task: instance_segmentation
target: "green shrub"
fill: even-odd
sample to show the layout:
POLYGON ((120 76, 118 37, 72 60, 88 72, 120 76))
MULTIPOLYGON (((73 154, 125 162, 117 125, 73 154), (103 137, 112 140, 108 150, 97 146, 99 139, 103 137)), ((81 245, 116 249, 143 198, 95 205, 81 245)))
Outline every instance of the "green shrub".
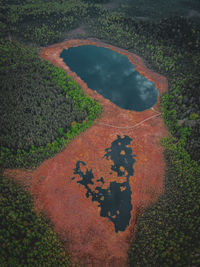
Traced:
POLYGON ((4 267, 11 266, 61 266, 65 267, 71 265, 69 256, 64 249, 61 243, 56 235, 53 231, 53 227, 49 220, 44 215, 42 216, 38 215, 34 210, 33 205, 33 201, 30 195, 26 192, 10 178, 7 178, 0 176, 0 247, 1 245, 0 254, 0 266, 4 267))
MULTIPOLYGON (((199 160, 200 153, 199 146, 199 123, 192 127, 185 127, 184 122, 188 116, 188 112, 192 107, 192 113, 198 113, 199 77, 199 41, 200 33, 198 25, 195 25, 185 18, 175 17, 166 18, 159 21, 139 21, 131 16, 124 16, 123 13, 111 12, 106 12, 101 16, 90 22, 90 28, 96 38, 102 39, 112 44, 126 49, 143 57, 147 67, 166 76, 169 83, 168 92, 163 95, 161 99, 161 109, 163 118, 170 132, 171 136, 162 140, 162 143, 165 147, 165 157, 167 166, 166 170, 165 187, 165 193, 161 196, 156 204, 148 208, 140 218, 138 223, 135 241, 132 244, 129 255, 130 266, 198 266, 200 263, 200 242, 199 244, 200 222, 199 212, 200 200, 198 190, 200 186, 200 168, 198 164, 195 160, 199 160), (179 122, 183 119, 183 123, 179 122)), ((190 119, 197 119, 197 116, 191 115, 190 119)))
POLYGON ((200 116, 196 113, 192 113, 191 112, 190 117, 191 120, 195 120, 200 116))
POLYGON ((1 81, 2 87, 0 94, 1 103, 0 110, 1 115, 0 134, 0 143, 1 147, 0 152, 0 165, 3 167, 31 167, 36 166, 45 159, 64 149, 65 145, 74 137, 89 126, 87 120, 94 120, 101 112, 101 107, 96 101, 86 96, 74 80, 67 75, 65 71, 46 62, 40 59, 36 50, 32 48, 23 46, 16 42, 2 41, 0 44, 0 53, 3 57, 1 68, 2 77, 1 81), (76 127, 71 127, 73 120, 77 123, 76 127), (13 62, 16 64, 13 69, 13 62), (28 81, 26 77, 30 77, 28 81), (70 131, 70 135, 66 134, 70 131))

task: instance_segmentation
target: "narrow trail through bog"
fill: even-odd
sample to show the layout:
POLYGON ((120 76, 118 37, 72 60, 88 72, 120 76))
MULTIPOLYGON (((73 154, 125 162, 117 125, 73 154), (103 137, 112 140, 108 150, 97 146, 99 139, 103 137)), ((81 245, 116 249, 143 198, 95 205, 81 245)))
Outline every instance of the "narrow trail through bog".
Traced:
MULTIPOLYGON (((162 118, 158 112, 158 104, 154 105, 155 110, 151 109, 142 112, 138 112, 121 109, 91 89, 65 65, 59 55, 63 48, 85 44, 104 46, 128 56, 130 61, 134 64, 139 72, 156 84, 160 95, 167 90, 167 82, 166 78, 147 69, 139 57, 122 49, 88 39, 89 40, 71 40, 42 49, 41 57, 62 68, 82 87, 84 92, 98 101, 104 107, 101 117, 95 120, 92 126, 71 141, 63 152, 59 153, 54 157, 45 161, 29 175, 29 189, 34 199, 34 206, 38 212, 44 211, 54 224, 54 230, 60 235, 63 240, 67 238, 66 247, 71 254, 74 262, 78 262, 84 266, 107 266, 111 267, 126 266, 128 257, 127 253, 135 234, 138 217, 149 206, 156 202, 164 190, 164 180, 165 164, 163 156, 163 148, 160 143, 160 139, 168 134, 162 118)), ((18 170, 5 170, 4 175, 19 179, 22 175, 26 177, 26 172, 18 170)))

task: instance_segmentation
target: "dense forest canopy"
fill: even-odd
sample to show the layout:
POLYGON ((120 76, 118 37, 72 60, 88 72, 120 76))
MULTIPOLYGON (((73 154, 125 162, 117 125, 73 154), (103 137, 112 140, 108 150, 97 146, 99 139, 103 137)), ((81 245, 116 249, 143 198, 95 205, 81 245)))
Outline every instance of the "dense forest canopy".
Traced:
POLYGON ((60 266, 64 267, 69 266, 69 258, 61 243, 57 238, 56 234, 53 232, 51 222, 46 218, 38 215, 34 209, 33 204, 33 200, 29 194, 23 190, 20 186, 10 179, 0 176, 0 219, 1 217, 0 226, 0 238, 1 246, 0 257, 1 267, 14 266, 31 266, 36 265, 38 266, 43 265, 47 266, 50 264, 53 266, 60 266))
MULTIPOLYGON (((78 110, 74 105, 73 100, 66 96, 66 92, 51 79, 53 71, 48 64, 37 57, 37 51, 22 48, 18 43, 1 42, 0 47, 0 56, 5 59, 4 66, 1 66, 1 85, 2 85, 0 97, 2 104, 0 107, 0 114, 3 119, 0 127, 1 139, 1 145, 7 147, 13 151, 17 151, 17 149, 23 149, 27 151, 34 145, 38 147, 54 141, 60 134, 58 130, 61 127, 65 133, 70 127, 72 122, 76 121, 80 122, 86 118, 87 114, 87 110, 78 110)), ((66 78, 66 84, 69 82, 66 78)))
MULTIPOLYGON (((170 133, 170 137, 162 139, 162 143, 165 148, 166 169, 165 192, 156 204, 149 208, 139 220, 136 238, 130 249, 129 258, 130 266, 166 266, 198 266, 200 262, 200 251, 199 236, 200 230, 199 215, 200 200, 199 196, 200 180, 200 77, 199 73, 200 65, 200 0, 185 1, 129 0, 102 1, 96 0, 0 0, 0 146, 0 167, 5 168, 37 166, 45 159, 64 149, 66 145, 72 138, 91 125, 93 120, 102 112, 99 104, 83 94, 81 88, 63 71, 39 58, 39 48, 65 40, 71 31, 83 27, 85 31, 70 36, 77 38, 84 38, 93 37, 135 53, 142 57, 149 68, 167 77, 169 85, 168 92, 161 97, 160 110, 170 133)), ((60 245, 56 244, 55 249, 45 244, 56 238, 52 236, 48 239, 44 231, 45 225, 31 212, 25 209, 31 205, 24 195, 17 195, 15 187, 0 176, 0 197, 1 201, 0 226, 0 240, 7 238, 0 251, 0 261, 6 266, 8 252, 11 266, 33 262, 33 254, 41 255, 36 265, 55 264, 54 255, 61 253, 63 259, 59 257, 60 266, 65 266, 68 260, 60 249, 60 245), (5 215, 9 213, 8 218, 11 225, 17 219, 18 205, 14 205, 16 199, 21 206, 20 217, 14 227, 8 227, 5 222, 5 215), (45 242, 32 253, 27 247, 40 240, 43 235, 45 242), (25 225, 30 223, 32 217, 32 224, 37 224, 31 237, 25 225), (20 237, 11 233, 19 232, 19 227, 23 233, 20 237), (21 258, 22 253, 26 254, 25 261, 21 258), (27 212, 27 218, 23 218, 23 212, 27 212), (21 237, 25 245, 21 246, 21 237), (50 252, 51 258, 45 257, 50 252), (38 228, 41 232, 38 237, 38 228), (25 226, 20 226, 22 221, 25 226)))
POLYGON ((127 0, 121 2, 121 11, 125 12, 126 16, 135 16, 141 19, 144 19, 149 21, 152 20, 157 20, 171 16, 178 16, 191 17, 195 20, 197 21, 199 20, 198 15, 199 10, 200 12, 200 2, 197 0, 188 1, 182 0, 175 0, 177 1, 171 0, 166 1, 160 0, 147 0, 149 1, 143 0, 127 0))

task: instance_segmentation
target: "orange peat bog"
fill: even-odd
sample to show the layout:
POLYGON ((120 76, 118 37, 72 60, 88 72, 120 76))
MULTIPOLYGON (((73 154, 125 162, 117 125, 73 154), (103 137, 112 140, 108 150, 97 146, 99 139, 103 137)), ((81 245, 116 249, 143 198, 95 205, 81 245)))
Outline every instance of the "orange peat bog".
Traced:
POLYGON ((54 157, 45 161, 33 171, 28 173, 18 170, 5 170, 4 175, 10 176, 23 183, 23 179, 33 196, 35 208, 39 212, 44 211, 53 223, 55 232, 59 234, 61 239, 67 239, 66 248, 71 254, 73 262, 78 262, 79 266, 97 266, 121 267, 126 266, 128 258, 127 253, 134 238, 138 217, 148 206, 153 204, 164 191, 164 180, 165 164, 163 156, 163 148, 160 143, 160 139, 168 134, 162 118, 158 110, 158 102, 153 108, 142 112, 138 112, 121 109, 105 98, 89 88, 78 76, 69 69, 60 57, 61 50, 74 46, 89 44, 109 48, 128 57, 129 61, 135 65, 138 72, 154 83, 159 91, 159 95, 167 90, 167 79, 159 74, 152 72, 146 68, 141 58, 127 51, 92 39, 86 40, 70 40, 41 49, 41 57, 66 71, 82 88, 85 93, 99 102, 103 108, 102 116, 95 120, 92 126, 76 137, 67 145, 65 150, 54 157), (115 207, 113 201, 120 201, 124 202, 115 207), (106 210, 106 203, 111 205, 111 210, 106 210), (130 208, 129 212, 125 212, 126 207, 130 208))

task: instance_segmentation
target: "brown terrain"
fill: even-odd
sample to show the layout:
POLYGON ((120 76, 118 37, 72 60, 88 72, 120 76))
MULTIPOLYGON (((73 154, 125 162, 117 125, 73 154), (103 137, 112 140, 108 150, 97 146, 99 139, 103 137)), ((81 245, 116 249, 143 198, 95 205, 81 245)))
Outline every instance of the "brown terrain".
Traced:
POLYGON ((43 212, 50 218, 54 225, 54 229, 66 243, 66 249, 72 254, 72 260, 82 266, 99 266, 120 267, 127 266, 127 253, 134 238, 137 225, 138 218, 146 208, 156 202, 164 190, 164 180, 165 164, 163 156, 163 148, 160 143, 160 139, 168 134, 162 118, 158 112, 158 102, 153 108, 142 112, 138 112, 121 109, 91 89, 74 73, 68 68, 59 56, 62 50, 74 46, 89 44, 106 47, 125 55, 135 65, 138 72, 154 82, 161 95, 168 87, 166 78, 146 68, 141 58, 127 51, 92 39, 87 40, 70 40, 42 49, 41 54, 42 58, 63 69, 80 85, 85 93, 97 100, 104 107, 101 117, 95 120, 92 126, 71 141, 63 152, 59 153, 54 157, 45 161, 33 171, 13 170, 5 170, 4 175, 14 178, 21 183, 26 185, 33 197, 35 209, 39 212, 43 212), (133 166, 135 175, 129 180, 132 192, 132 203, 131 220, 125 231, 116 233, 112 222, 105 217, 100 217, 100 209, 96 202, 92 202, 90 198, 86 198, 84 187, 72 180, 74 169, 78 160, 85 161, 87 169, 92 169, 95 177, 105 177, 106 184, 119 178, 109 175, 112 162, 103 158, 105 151, 117 137, 118 134, 122 137, 126 135, 132 138, 131 147, 136 160, 133 166))

